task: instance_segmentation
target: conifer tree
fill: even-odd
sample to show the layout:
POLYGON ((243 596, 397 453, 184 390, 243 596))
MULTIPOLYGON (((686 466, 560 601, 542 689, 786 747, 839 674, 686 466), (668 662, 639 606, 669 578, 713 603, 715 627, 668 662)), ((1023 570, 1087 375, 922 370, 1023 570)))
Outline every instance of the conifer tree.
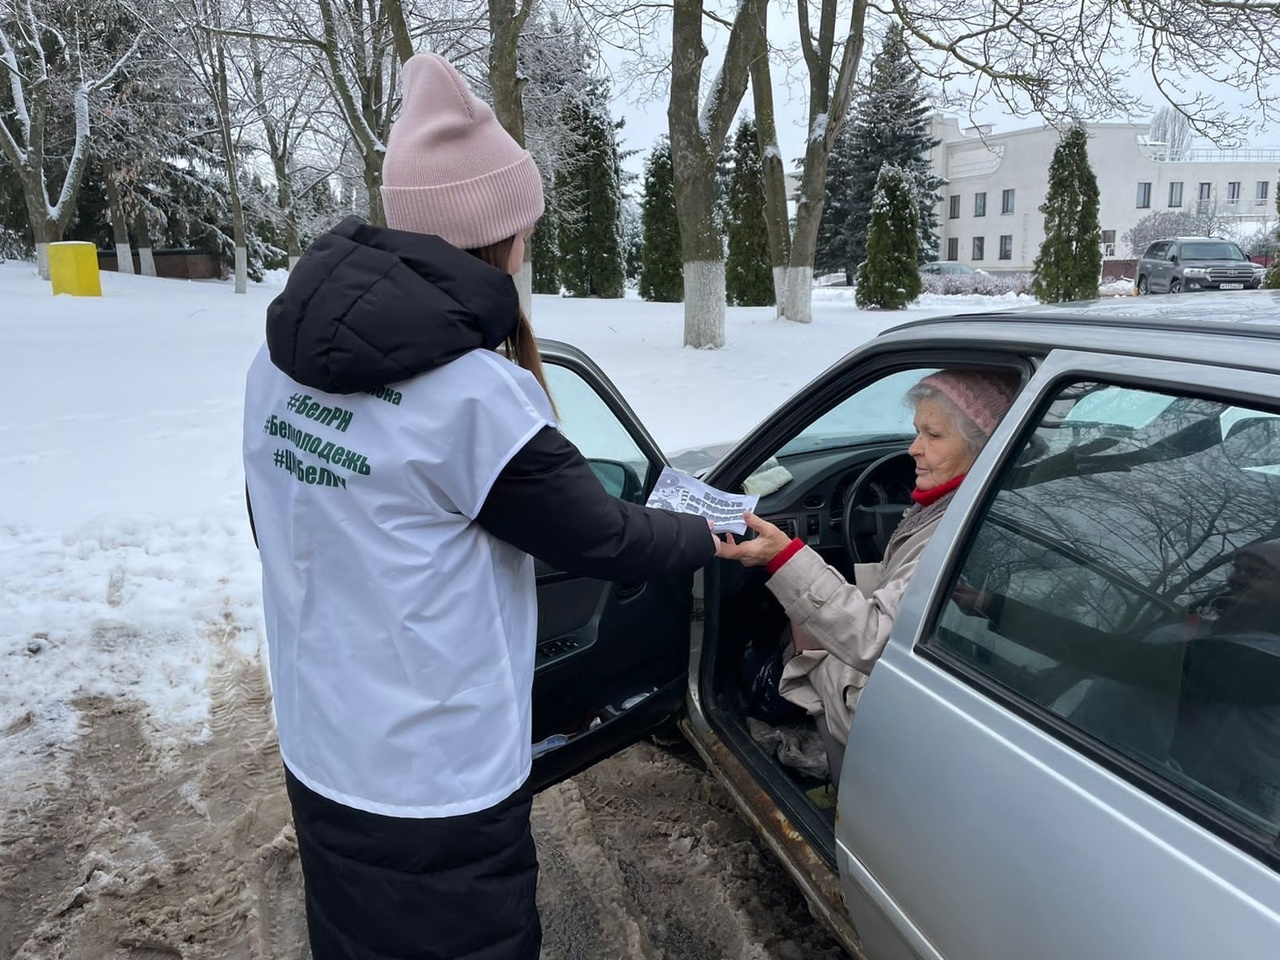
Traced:
POLYGON ((747 306, 773 305, 775 299, 764 209, 764 190, 762 166, 755 124, 752 119, 743 119, 732 141, 732 166, 726 206, 726 223, 728 250, 726 265, 726 295, 728 303, 747 306))
POLYGON ((554 187, 548 193, 544 214, 539 220, 531 237, 532 255, 532 292, 538 294, 559 295, 561 291, 559 265, 558 232, 558 206, 554 201, 554 187))
POLYGON ((833 156, 829 162, 827 202, 824 206, 824 224, 829 208, 834 208, 828 232, 842 235, 845 248, 843 262, 853 269, 867 256, 866 241, 871 215, 871 207, 881 163, 890 163, 908 172, 914 180, 917 197, 918 253, 921 262, 937 259, 938 249, 937 207, 941 200, 938 190, 945 182, 931 172, 930 150, 940 142, 931 135, 932 106, 923 86, 919 69, 911 61, 900 26, 892 27, 872 64, 868 82, 847 123, 848 139, 840 157, 833 156), (844 197, 832 203, 834 193, 844 193, 844 197))
POLYGON ((680 233, 675 204, 675 187, 670 145, 665 135, 654 148, 645 164, 642 209, 643 243, 639 289, 642 298, 649 301, 680 302, 683 298, 683 272, 680 233))
POLYGON ((584 95, 565 106, 566 127, 573 132, 579 148, 574 156, 564 158, 556 176, 555 189, 559 202, 558 242, 560 283, 571 296, 617 298, 623 297, 624 269, 621 236, 621 180, 617 133, 618 126, 608 115, 604 87, 596 84, 584 95))
POLYGON ((901 309, 918 297, 922 289, 917 260, 919 237, 919 209, 914 176, 911 172, 891 164, 881 166, 871 207, 871 219, 866 240, 866 258, 858 268, 854 302, 861 308, 901 309))
POLYGON ((826 179, 826 195, 815 251, 815 275, 838 272, 844 272, 847 285, 852 285, 854 270, 862 258, 855 259, 849 232, 852 212, 853 138, 853 123, 845 122, 842 126, 829 156, 826 179))
POLYGON ((1063 137, 1055 150, 1050 166, 1046 199, 1039 209, 1044 215, 1045 237, 1034 263, 1033 293, 1042 303, 1096 298, 1102 266, 1101 234, 1099 219, 1099 189, 1087 155, 1087 135, 1081 126, 1075 126, 1063 137))

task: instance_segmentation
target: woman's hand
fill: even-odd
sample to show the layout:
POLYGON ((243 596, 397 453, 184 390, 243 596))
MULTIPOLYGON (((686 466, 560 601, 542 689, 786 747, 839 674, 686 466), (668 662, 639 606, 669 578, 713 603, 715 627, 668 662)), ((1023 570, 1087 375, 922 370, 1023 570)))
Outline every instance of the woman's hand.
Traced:
POLYGON ((748 527, 757 533, 756 538, 739 542, 735 540, 732 534, 726 534, 725 539, 717 542, 716 557, 731 560, 736 560, 749 567, 765 565, 780 553, 790 542, 791 538, 777 526, 748 511, 744 513, 744 519, 748 527))

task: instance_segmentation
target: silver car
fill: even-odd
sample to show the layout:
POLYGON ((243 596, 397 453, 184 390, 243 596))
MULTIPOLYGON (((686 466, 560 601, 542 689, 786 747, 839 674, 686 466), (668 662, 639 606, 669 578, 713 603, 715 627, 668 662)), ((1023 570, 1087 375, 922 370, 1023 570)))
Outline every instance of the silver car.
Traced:
MULTIPOLYGON (((777 639, 784 619, 763 586, 765 573, 717 560, 694 579, 611 585, 540 569, 540 647, 535 692, 535 784, 546 787, 674 719, 805 893, 813 911, 857 957, 968 960, 1272 958, 1280 952, 1280 294, 1261 292, 1158 300, 1121 299, 906 323, 871 340, 823 374, 702 473, 706 483, 738 492, 753 474, 771 481, 757 511, 798 535, 839 568, 877 558, 912 489, 908 387, 930 370, 964 365, 1001 366, 1022 375, 1022 391, 949 507, 906 592, 891 638, 858 706, 836 794, 777 747, 787 723, 767 714, 751 685, 753 654, 777 639)), ((622 399, 588 358, 565 344, 543 343, 550 384, 569 434, 616 495, 642 502, 665 460, 622 399)))

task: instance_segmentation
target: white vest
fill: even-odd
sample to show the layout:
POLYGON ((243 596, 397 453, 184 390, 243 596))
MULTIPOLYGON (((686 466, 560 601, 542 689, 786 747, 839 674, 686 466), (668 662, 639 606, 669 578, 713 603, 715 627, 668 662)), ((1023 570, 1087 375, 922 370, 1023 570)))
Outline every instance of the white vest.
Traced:
POLYGON ((263 603, 281 755, 291 772, 310 789, 343 805, 383 815, 418 818, 462 815, 491 807, 517 790, 531 767, 531 700, 537 616, 533 563, 527 554, 485 532, 474 520, 501 469, 539 430, 556 424, 546 394, 531 374, 491 351, 475 350, 446 365, 372 394, 331 395, 301 386, 274 367, 264 346, 249 370, 245 402, 244 461, 263 570, 263 603))

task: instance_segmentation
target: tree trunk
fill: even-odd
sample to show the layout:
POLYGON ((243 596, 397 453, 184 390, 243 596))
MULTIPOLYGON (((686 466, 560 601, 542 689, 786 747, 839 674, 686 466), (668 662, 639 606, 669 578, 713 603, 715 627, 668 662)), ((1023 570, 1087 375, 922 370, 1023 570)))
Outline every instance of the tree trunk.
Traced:
MULTIPOLYGON (((288 123, 283 124, 283 131, 277 126, 277 118, 270 115, 264 80, 265 65, 257 37, 250 40, 252 63, 252 81, 277 185, 277 205, 283 217, 283 239, 290 272, 301 257, 301 252, 297 226, 297 214, 294 203, 294 190, 290 156, 295 138, 291 136, 288 123)), ((395 8, 394 12, 403 28, 403 17, 398 0, 393 0, 395 8)), ((246 3, 246 10, 253 21, 252 8, 246 3)))
POLYGON ((124 211, 115 174, 109 170, 103 170, 110 212, 114 243, 117 257, 117 272, 129 274, 134 274, 132 254, 129 239, 127 220, 124 211))
POLYGON ((43 171, 29 167, 23 167, 18 170, 23 183, 24 196, 36 251, 39 276, 46 281, 50 279, 48 244, 62 240, 62 229, 57 220, 51 215, 44 188, 43 171))
POLYGON ((386 217, 380 189, 382 174, 382 165, 383 153, 365 155, 363 172, 368 208, 368 219, 371 224, 378 226, 386 226, 386 217))
POLYGON ((673 130, 672 140, 673 166, 678 171, 675 182, 676 203, 680 225, 684 288, 684 345, 697 348, 720 347, 725 345, 725 266, 723 256, 723 239, 716 222, 715 155, 705 149, 705 141, 698 137, 694 145, 682 144, 678 148, 673 130), (677 148, 685 153, 683 161, 677 160, 677 148))
POLYGON ((807 146, 791 244, 791 256, 786 273, 786 295, 779 315, 796 322, 809 323, 812 319, 812 279, 817 240, 825 197, 825 181, 829 151, 822 138, 811 136, 807 146))
MULTIPOLYGON (((489 82, 495 115, 501 125, 521 147, 526 144, 523 92, 525 81, 520 74, 518 64, 518 41, 530 11, 530 0, 520 0, 518 8, 515 0, 489 0, 490 45, 489 50, 489 82)), ((527 317, 531 317, 532 299, 532 243, 525 243, 522 266, 515 279, 521 307, 527 317)))
POLYGON ((384 9, 393 35, 396 53, 401 64, 405 63, 414 55, 414 51, 401 0, 385 0, 384 9))
POLYGON ((33 222, 38 272, 40 277, 45 280, 51 280, 49 256, 49 244, 61 241, 62 233, 55 220, 46 217, 42 222, 33 222))
POLYGON ((375 225, 385 226, 385 212, 382 206, 380 191, 386 134, 390 113, 380 113, 385 98, 380 95, 384 77, 380 68, 372 75, 359 77, 362 86, 353 87, 346 74, 340 53, 344 43, 337 26, 337 12, 346 12, 352 19, 351 25, 358 33, 367 27, 359 13, 365 8, 335 10, 333 0, 316 0, 323 31, 322 49, 326 67, 327 80, 336 94, 337 103, 353 144, 360 153, 368 205, 368 220, 375 225))
POLYGON ((758 144, 761 155, 765 200, 765 216, 777 310, 779 316, 783 313, 787 286, 786 272, 790 257, 790 228, 787 204, 785 167, 778 144, 767 44, 767 29, 764 20, 767 11, 762 9, 758 50, 751 67, 751 82, 756 119, 758 144))
POLYGON ((139 253, 139 268, 141 275, 153 278, 157 276, 149 225, 143 212, 139 209, 134 218, 133 230, 139 253))
POLYGON ((848 111, 854 82, 864 43, 867 0, 855 0, 833 89, 831 78, 834 61, 837 0, 822 0, 818 33, 814 34, 809 25, 808 0, 799 0, 797 7, 802 47, 810 82, 809 128, 801 185, 786 274, 786 294, 780 301, 780 316, 806 324, 812 320, 812 283, 816 246, 825 196, 825 181, 829 155, 848 111))
POLYGON ((237 294, 244 294, 247 290, 247 235, 243 203, 238 180, 238 166, 236 162, 236 142, 231 130, 230 103, 225 45, 222 36, 214 36, 211 42, 215 45, 216 65, 216 88, 221 138, 228 181, 228 198, 231 209, 234 250, 235 281, 233 290, 237 294))
POLYGON ((697 348, 718 347, 725 345, 725 285, 724 244, 715 214, 715 168, 729 129, 745 91, 767 0, 744 0, 734 19, 720 72, 708 94, 708 103, 700 110, 702 65, 708 53, 702 37, 703 0, 675 0, 673 13, 672 62, 668 116, 684 277, 684 345, 697 348))

